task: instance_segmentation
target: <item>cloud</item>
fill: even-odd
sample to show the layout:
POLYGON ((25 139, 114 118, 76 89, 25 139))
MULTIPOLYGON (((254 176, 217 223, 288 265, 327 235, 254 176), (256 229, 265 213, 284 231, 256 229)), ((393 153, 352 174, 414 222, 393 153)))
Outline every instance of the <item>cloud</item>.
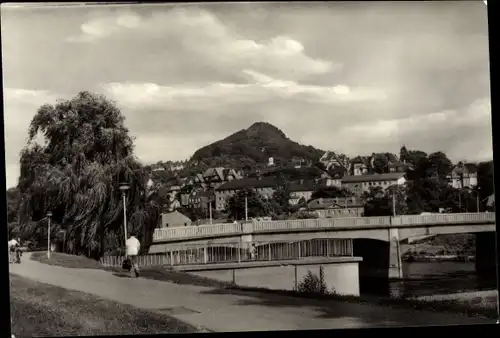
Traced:
POLYGON ((4 121, 5 139, 6 145, 5 149, 6 163, 6 181, 8 187, 15 185, 19 174, 19 153, 26 144, 29 125, 38 108, 45 103, 54 103, 57 97, 51 92, 43 90, 33 90, 17 88, 4 88, 4 121))
POLYGON ((163 86, 153 83, 109 83, 101 85, 107 95, 119 102, 124 106, 135 109, 140 108, 145 109, 152 108, 156 109, 167 106, 171 109, 179 108, 197 110, 205 110, 217 107, 222 107, 233 104, 244 104, 271 101, 276 98, 288 99, 293 98, 315 103, 332 104, 347 102, 373 101, 384 101, 387 97, 383 91, 369 88, 351 88, 346 85, 327 86, 309 85, 303 85, 293 81, 279 80, 252 70, 243 70, 251 83, 246 84, 226 83, 213 83, 190 86, 163 86))
POLYGON ((262 41, 258 41, 240 36, 226 26, 213 14, 208 11, 194 7, 176 7, 164 12, 154 13, 147 17, 126 12, 95 18, 81 25, 81 31, 80 35, 69 37, 67 42, 78 43, 86 43, 115 38, 120 39, 137 40, 146 38, 167 40, 171 44, 178 44, 190 52, 196 54, 200 57, 199 62, 211 63, 215 67, 220 66, 238 69, 251 68, 284 78, 297 79, 316 74, 322 74, 341 69, 341 64, 328 60, 315 59, 305 54, 304 46, 298 41, 290 37, 280 35, 262 41))
MULTIPOLYGON (((341 149, 349 155, 357 155, 360 149, 367 149, 371 152, 384 151, 392 151, 397 152, 402 144, 412 149, 419 149, 429 152, 442 150, 452 159, 475 161, 492 159, 492 150, 491 102, 488 96, 474 101, 466 107, 461 109, 424 113, 407 117, 383 120, 379 120, 375 122, 361 123, 346 125, 331 131, 336 140, 350 140, 343 144, 341 149)), ((327 142, 310 135, 309 141, 319 146, 327 142)))
POLYGON ((67 38, 67 42, 78 43, 86 43, 95 41, 110 36, 115 33, 128 29, 137 28, 140 24, 141 19, 139 16, 132 13, 122 12, 118 15, 109 17, 105 16, 92 19, 80 26, 81 34, 76 36, 71 36, 67 38))

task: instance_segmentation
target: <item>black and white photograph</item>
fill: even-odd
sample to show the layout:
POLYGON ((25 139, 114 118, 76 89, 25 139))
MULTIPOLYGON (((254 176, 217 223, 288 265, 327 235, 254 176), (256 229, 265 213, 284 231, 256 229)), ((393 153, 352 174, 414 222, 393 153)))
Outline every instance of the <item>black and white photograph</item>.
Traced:
POLYGON ((96 3, 6 3, 1 5, 1 27, 11 331, 14 338, 39 337, 371 328, 495 323, 499 317, 488 17, 487 1, 320 1, 316 2, 243 2, 128 4, 96 3))

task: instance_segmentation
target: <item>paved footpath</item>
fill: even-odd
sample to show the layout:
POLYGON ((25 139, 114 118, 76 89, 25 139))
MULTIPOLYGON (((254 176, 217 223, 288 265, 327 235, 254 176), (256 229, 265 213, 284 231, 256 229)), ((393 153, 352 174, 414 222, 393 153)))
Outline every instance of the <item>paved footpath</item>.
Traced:
POLYGON ((25 253, 22 264, 10 264, 10 273, 60 287, 90 293, 111 300, 145 309, 168 314, 192 325, 219 332, 236 331, 314 329, 352 328, 390 326, 447 325, 452 324, 494 323, 492 319, 478 318, 470 318, 455 314, 445 314, 406 309, 393 309, 386 307, 364 304, 350 304, 333 301, 311 300, 279 295, 252 293, 241 295, 222 293, 212 288, 188 285, 183 285, 141 278, 134 279, 120 277, 106 271, 94 269, 75 269, 52 266, 32 261, 29 253, 25 253))

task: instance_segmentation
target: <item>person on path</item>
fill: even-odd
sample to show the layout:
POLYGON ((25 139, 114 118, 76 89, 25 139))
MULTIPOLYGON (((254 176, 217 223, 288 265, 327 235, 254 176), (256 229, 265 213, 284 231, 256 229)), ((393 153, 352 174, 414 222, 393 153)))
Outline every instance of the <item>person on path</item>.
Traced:
POLYGON ((257 256, 257 249, 255 245, 255 243, 252 243, 250 247, 250 254, 251 260, 256 260, 257 256))
POLYGON ((127 239, 126 244, 126 253, 127 257, 130 261, 131 268, 130 271, 130 277, 135 278, 139 276, 139 269, 137 261, 137 257, 139 253, 140 249, 140 244, 139 240, 135 237, 135 233, 131 233, 131 236, 127 239))
POLYGON ((8 240, 9 256, 9 263, 15 262, 16 263, 20 263, 20 252, 19 248, 20 244, 20 240, 18 239, 13 239, 9 241, 8 240))

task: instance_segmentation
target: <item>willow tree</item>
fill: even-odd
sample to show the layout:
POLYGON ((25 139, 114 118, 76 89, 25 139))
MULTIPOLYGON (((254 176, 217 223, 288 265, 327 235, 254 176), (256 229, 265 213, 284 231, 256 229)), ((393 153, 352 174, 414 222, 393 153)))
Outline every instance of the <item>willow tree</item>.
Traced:
POLYGON ((131 187, 127 194, 129 230, 139 230, 140 239, 148 246, 159 217, 159 207, 152 199, 155 193, 147 190, 147 172, 133 155, 133 140, 124 124, 124 117, 114 103, 100 95, 87 92, 82 92, 70 100, 60 100, 54 105, 46 104, 41 106, 31 121, 27 144, 21 153, 19 187, 21 196, 20 207, 20 219, 24 231, 33 232, 39 227, 45 225, 47 211, 53 211, 53 222, 66 230, 65 252, 77 254, 82 253, 95 258, 100 257, 104 252, 123 246, 123 205, 119 188, 120 182, 127 182, 131 187), (44 140, 43 144, 37 142, 41 135, 44 140))

